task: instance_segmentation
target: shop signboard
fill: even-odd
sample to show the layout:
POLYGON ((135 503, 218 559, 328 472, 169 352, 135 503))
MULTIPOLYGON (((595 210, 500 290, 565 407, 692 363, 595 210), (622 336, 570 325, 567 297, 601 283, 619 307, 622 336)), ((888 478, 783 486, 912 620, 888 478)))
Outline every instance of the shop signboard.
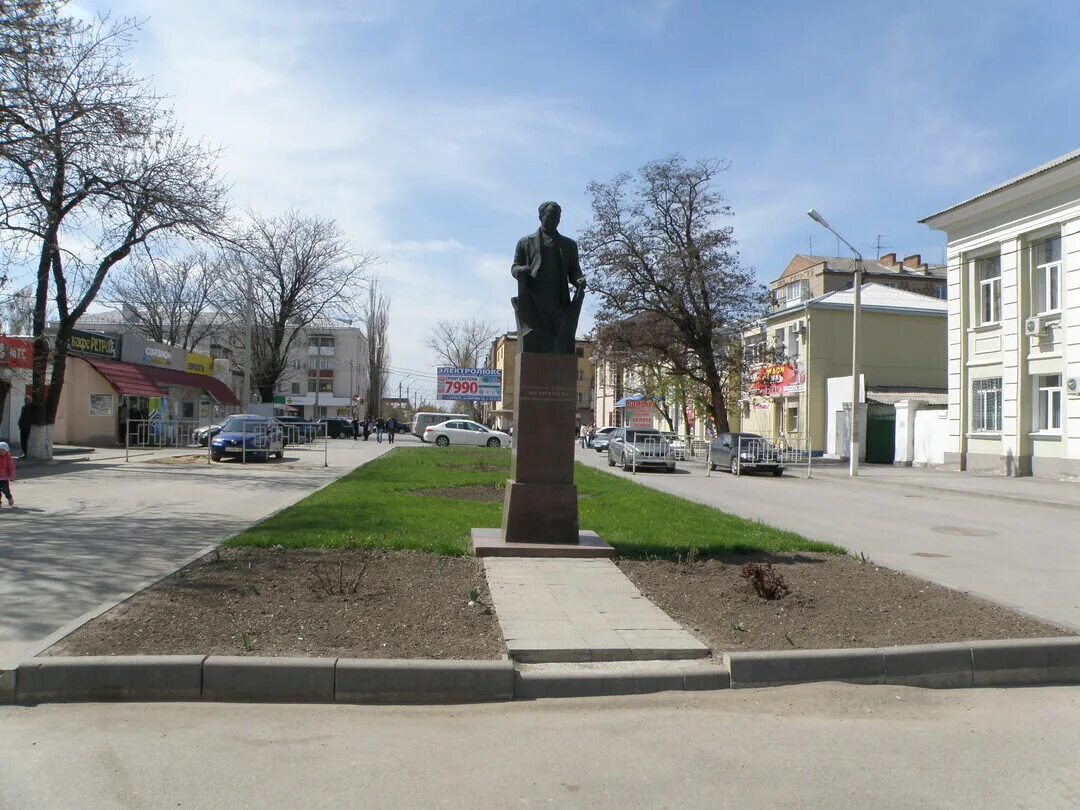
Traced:
POLYGON ((121 338, 117 335, 88 332, 76 329, 72 331, 68 345, 69 352, 76 354, 98 357, 116 360, 120 358, 121 352, 121 338))
POLYGON ((6 367, 16 369, 32 369, 33 349, 32 340, 25 338, 0 336, 0 367, 6 367))
POLYGON ((624 412, 625 426, 630 428, 649 429, 653 427, 655 410, 653 401, 644 399, 630 400, 626 402, 624 412))
POLYGON ((186 361, 186 371, 193 374, 208 375, 212 374, 214 362, 212 356, 188 351, 186 361))
POLYGON ((801 393, 805 390, 805 372, 801 363, 791 364, 778 364, 766 366, 759 369, 749 387, 749 391, 753 396, 772 397, 778 397, 801 393))
POLYGON ((473 368, 439 367, 437 371, 437 400, 454 400, 494 402, 501 398, 502 378, 502 371, 498 369, 473 368))

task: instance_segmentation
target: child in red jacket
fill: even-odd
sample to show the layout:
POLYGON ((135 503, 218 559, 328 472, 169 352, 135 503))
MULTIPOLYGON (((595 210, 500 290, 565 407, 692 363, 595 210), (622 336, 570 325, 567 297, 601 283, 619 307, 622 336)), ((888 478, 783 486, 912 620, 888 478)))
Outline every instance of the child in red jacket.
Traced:
POLYGON ((5 442, 0 442, 0 495, 6 496, 10 508, 15 506, 10 486, 11 482, 15 480, 15 462, 13 457, 10 452, 10 446, 5 442))

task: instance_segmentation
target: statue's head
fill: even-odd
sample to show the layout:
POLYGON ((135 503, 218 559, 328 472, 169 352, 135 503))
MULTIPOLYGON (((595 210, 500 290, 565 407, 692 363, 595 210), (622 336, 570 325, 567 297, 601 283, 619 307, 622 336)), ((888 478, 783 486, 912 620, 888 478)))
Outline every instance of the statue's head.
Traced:
POLYGON ((561 219, 561 208, 557 202, 551 201, 545 201, 539 207, 539 217, 542 229, 547 232, 552 233, 556 231, 561 219))

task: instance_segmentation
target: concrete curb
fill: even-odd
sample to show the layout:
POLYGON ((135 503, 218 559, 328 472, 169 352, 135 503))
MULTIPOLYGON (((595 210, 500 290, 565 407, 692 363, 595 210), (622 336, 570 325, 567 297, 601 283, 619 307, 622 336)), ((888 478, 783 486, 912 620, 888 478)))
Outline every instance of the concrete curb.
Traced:
POLYGON ((267 658, 234 656, 143 656, 34 658, 0 675, 0 703, 31 704, 70 701, 214 701, 435 704, 641 694, 657 692, 753 688, 825 681, 937 688, 961 688, 1080 684, 1080 637, 987 641, 874 649, 726 653, 721 661, 631 661, 608 663, 518 664, 509 660, 481 661, 402 659, 267 658))
POLYGON ((1049 638, 970 642, 859 650, 825 650, 725 653, 724 660, 730 673, 732 688, 749 688, 824 681, 835 681, 943 688, 1025 686, 1080 683, 1080 637, 1049 638))

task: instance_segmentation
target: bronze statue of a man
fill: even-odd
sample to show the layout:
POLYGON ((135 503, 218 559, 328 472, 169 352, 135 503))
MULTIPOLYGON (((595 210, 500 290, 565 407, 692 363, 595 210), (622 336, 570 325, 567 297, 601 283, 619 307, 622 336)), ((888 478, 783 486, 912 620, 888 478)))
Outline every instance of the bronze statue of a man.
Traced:
POLYGON ((573 354, 575 347, 575 335, 585 288, 585 280, 580 267, 577 243, 556 231, 561 218, 561 206, 549 200, 539 206, 540 228, 534 233, 521 238, 517 244, 511 273, 518 282, 518 295, 511 300, 517 317, 519 351, 525 352, 573 354), (570 284, 576 288, 572 300, 569 291, 570 284))

